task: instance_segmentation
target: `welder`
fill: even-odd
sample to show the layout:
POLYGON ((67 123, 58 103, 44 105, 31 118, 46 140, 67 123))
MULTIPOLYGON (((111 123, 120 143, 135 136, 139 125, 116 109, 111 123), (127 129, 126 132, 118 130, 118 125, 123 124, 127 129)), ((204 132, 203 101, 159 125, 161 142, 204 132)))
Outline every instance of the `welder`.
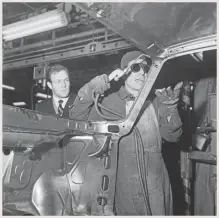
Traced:
MULTIPOLYGON (((182 131, 182 125, 177 108, 182 81, 173 88, 170 87, 152 91, 143 106, 143 110, 140 112, 140 116, 131 132, 120 140, 119 145, 118 163, 115 198, 115 211, 116 215, 172 215, 173 211, 172 204, 172 193, 167 171, 165 167, 161 152, 162 140, 173 142, 179 141, 182 131)), ((125 54, 121 60, 121 68, 116 69, 114 73, 121 74, 128 69, 128 73, 124 78, 124 83, 118 91, 111 90, 110 88, 109 77, 105 74, 96 77, 82 87, 79 91, 69 117, 79 120, 91 120, 100 121, 104 119, 95 110, 92 93, 99 94, 105 94, 100 104, 109 109, 108 111, 102 110, 104 116, 120 119, 126 117, 135 101, 148 76, 147 60, 144 58, 137 59, 143 54, 139 51, 132 51, 125 54), (110 110, 116 112, 111 114, 110 110), (107 93, 108 89, 112 92, 107 93)))

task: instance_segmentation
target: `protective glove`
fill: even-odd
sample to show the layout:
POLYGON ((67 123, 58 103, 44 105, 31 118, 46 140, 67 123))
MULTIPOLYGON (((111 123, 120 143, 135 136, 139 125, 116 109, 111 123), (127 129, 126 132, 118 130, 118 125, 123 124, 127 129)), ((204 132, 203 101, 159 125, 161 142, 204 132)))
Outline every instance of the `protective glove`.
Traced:
POLYGON ((172 88, 169 86, 168 88, 164 88, 161 90, 156 90, 155 93, 158 98, 159 102, 159 115, 164 116, 170 116, 171 114, 177 107, 179 99, 180 89, 182 88, 183 82, 179 82, 172 91, 172 88))
POLYGON ((94 95, 100 94, 100 95, 104 93, 104 92, 110 88, 110 85, 108 76, 105 74, 102 75, 96 77, 91 80, 91 81, 86 84, 78 91, 78 95, 81 100, 85 99, 87 100, 91 100, 92 98, 92 94, 94 91, 94 95))

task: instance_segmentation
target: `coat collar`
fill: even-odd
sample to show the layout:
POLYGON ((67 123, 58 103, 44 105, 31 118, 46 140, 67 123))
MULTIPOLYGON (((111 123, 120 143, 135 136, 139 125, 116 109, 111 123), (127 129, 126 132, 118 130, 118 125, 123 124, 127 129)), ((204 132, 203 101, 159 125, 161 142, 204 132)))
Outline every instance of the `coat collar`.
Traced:
POLYGON ((121 99, 123 100, 130 101, 134 101, 135 99, 135 97, 127 92, 124 86, 122 86, 119 90, 118 94, 121 99))

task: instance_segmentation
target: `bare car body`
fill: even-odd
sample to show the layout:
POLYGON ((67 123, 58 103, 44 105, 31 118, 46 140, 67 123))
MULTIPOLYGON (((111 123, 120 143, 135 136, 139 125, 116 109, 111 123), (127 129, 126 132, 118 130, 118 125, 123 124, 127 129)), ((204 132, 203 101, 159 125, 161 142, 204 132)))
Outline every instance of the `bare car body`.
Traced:
POLYGON ((117 156, 119 139, 130 132, 138 116, 142 106, 150 92, 165 62, 176 57, 212 50, 216 50, 217 43, 216 26, 216 3, 100 3, 93 2, 89 3, 72 3, 103 24, 112 29, 122 37, 141 50, 150 58, 152 63, 149 72, 149 76, 133 106, 126 118, 120 121, 86 122, 59 118, 29 110, 3 105, 3 146, 8 149, 3 168, 3 209, 5 214, 12 214, 21 215, 25 214, 40 215, 113 215, 114 198, 117 163, 117 156))

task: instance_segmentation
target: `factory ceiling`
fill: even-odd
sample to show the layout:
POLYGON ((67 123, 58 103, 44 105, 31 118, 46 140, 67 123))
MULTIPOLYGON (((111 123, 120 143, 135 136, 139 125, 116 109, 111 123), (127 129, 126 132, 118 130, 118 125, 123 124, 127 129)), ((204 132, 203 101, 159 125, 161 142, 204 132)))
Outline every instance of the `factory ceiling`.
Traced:
MULTIPOLYGON (((70 3, 52 3, 42 2, 38 3, 24 2, 7 3, 3 3, 3 26, 20 21, 57 8, 60 8, 70 15, 70 21, 68 26, 54 31, 50 31, 3 43, 3 84, 14 87, 14 91, 4 89, 3 96, 4 103, 11 104, 14 102, 23 101, 27 103, 27 107, 30 107, 31 97, 31 89, 34 83, 33 76, 34 67, 40 64, 45 64, 60 63, 68 67, 71 73, 71 81, 74 93, 93 77, 103 72, 107 72, 118 66, 119 60, 123 52, 134 47, 99 22, 89 16, 84 12, 78 9, 70 3), (98 48, 99 43, 103 44, 103 49, 98 48)), ((50 90, 39 90, 39 92, 45 93, 50 90)))
MULTIPOLYGON (((69 15, 70 21, 67 26, 54 30, 41 33, 7 42, 3 42, 3 84, 15 87, 15 91, 4 90, 3 95, 3 99, 6 104, 12 104, 13 101, 27 101, 27 105, 30 105, 30 98, 31 88, 34 83, 33 79, 33 71, 35 66, 45 64, 60 63, 68 67, 71 73, 72 83, 75 92, 93 77, 99 74, 108 73, 119 66, 119 62, 123 53, 132 49, 141 49, 152 56, 162 54, 167 47, 189 38, 194 39, 200 36, 206 36, 216 34, 216 13, 214 4, 183 3, 177 4, 173 3, 165 4, 157 3, 158 5, 148 3, 142 4, 133 2, 129 4, 121 3, 96 3, 91 5, 82 3, 46 2, 8 2, 3 4, 3 26, 23 20, 59 8, 69 15), (101 14, 110 19, 94 19, 98 11, 104 9, 106 14, 101 14), (153 16, 156 14, 160 16, 153 16)), ((186 58, 186 63, 194 62, 193 58, 190 56, 186 58)), ((43 93, 47 90, 41 90, 43 93)))

